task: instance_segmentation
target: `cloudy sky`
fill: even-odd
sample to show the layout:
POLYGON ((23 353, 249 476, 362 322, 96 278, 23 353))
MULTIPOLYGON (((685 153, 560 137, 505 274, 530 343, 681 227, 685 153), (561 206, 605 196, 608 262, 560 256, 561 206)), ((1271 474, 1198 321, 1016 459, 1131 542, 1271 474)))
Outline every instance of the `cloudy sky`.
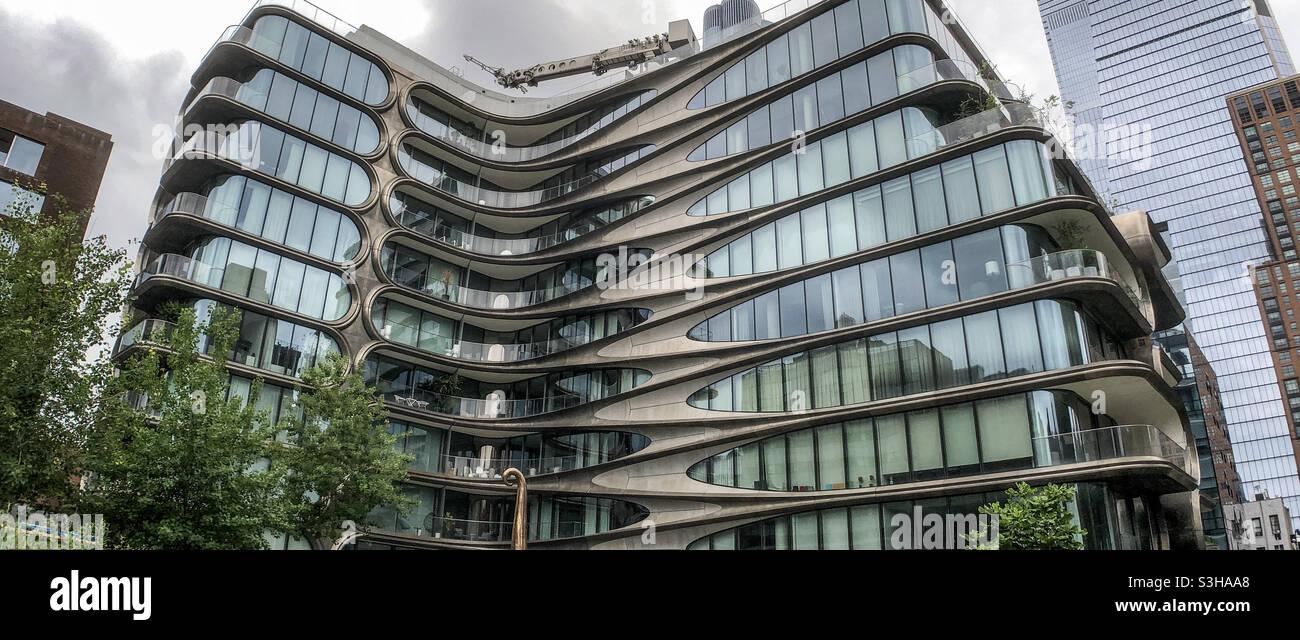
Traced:
MULTIPOLYGON (((88 234, 107 235, 111 244, 123 247, 142 235, 162 164, 153 154, 155 125, 171 123, 189 86, 189 76, 208 49, 228 25, 241 20, 252 0, 206 0, 200 3, 169 0, 0 0, 0 36, 5 60, 0 69, 0 98, 38 112, 54 112, 111 133, 116 143, 88 234)), ((442 65, 465 67, 461 53, 473 53, 495 65, 514 68, 600 49, 665 28, 668 21, 687 16, 701 33, 700 16, 712 0, 315 0, 317 4, 353 24, 367 24, 442 65)), ((949 0, 1004 75, 1040 97, 1058 92, 1035 0, 949 0)), ((1300 44, 1300 2, 1274 2, 1286 38, 1300 44)), ((488 86, 492 79, 476 68, 465 70, 467 78, 488 86)), ((779 0, 758 0, 763 10, 776 5, 779 0)))

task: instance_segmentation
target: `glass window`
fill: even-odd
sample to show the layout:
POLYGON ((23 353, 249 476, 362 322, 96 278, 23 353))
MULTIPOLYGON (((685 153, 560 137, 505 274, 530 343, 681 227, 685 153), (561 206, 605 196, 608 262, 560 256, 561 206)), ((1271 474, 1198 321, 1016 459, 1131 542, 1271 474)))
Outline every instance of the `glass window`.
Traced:
POLYGON ((1003 148, 999 146, 980 151, 974 154, 974 162, 983 213, 988 214, 1015 207, 1015 200, 1011 186, 1010 177, 1003 148))
POLYGON ((1001 337, 998 327, 998 315, 996 311, 990 311, 963 318, 971 383, 999 379, 1005 376, 1006 369, 1002 352, 1001 337))
POLYGON ((883 258, 860 265, 862 287, 866 321, 872 322, 895 315, 894 310, 893 290, 888 259, 883 258))
POLYGON ((757 93, 768 87, 768 66, 766 49, 761 49, 746 57, 744 65, 746 70, 746 89, 749 94, 757 93))
POLYGON ((881 104, 898 96, 896 74, 892 52, 885 52, 867 59, 867 70, 872 100, 872 105, 881 104))
POLYGON ((976 402, 976 407, 982 456, 985 463, 1009 461, 1022 463, 1027 466, 1032 455, 1029 419, 1026 398, 1022 393, 1015 395, 987 399, 976 402))
POLYGON ((917 232, 923 233, 947 226, 948 222, 943 185, 940 174, 941 168, 936 166, 915 172, 911 175, 917 222, 917 232))
POLYGON ((909 412, 907 416, 909 443, 913 470, 918 473, 918 479, 941 476, 944 468, 943 449, 941 441, 939 411, 934 409, 909 412), (930 474, 921 473, 930 470, 930 474))
POLYGON ((824 125, 843 119, 845 115, 845 108, 839 74, 833 74, 816 82, 816 87, 819 122, 824 125))
POLYGON ((996 228, 961 237, 953 240, 953 252, 957 257, 957 272, 956 277, 961 299, 968 300, 1004 291, 1007 287, 1000 235, 996 228))
POLYGON ((839 57, 846 56, 856 50, 862 48, 863 44, 860 19, 856 2, 851 0, 835 8, 834 19, 839 50, 838 53, 839 57))
POLYGON ((1003 342, 1008 374, 1014 376, 1043 371, 1043 363, 1033 304, 1022 304, 998 310, 1002 334, 1005 338, 1003 342))
POLYGON ((850 163, 849 159, 846 133, 840 132, 825 139, 821 142, 826 185, 831 186, 847 182, 850 178, 850 163))
POLYGON ((824 274, 806 281, 805 288, 807 319, 807 333, 815 333, 832 329, 836 327, 831 278, 831 274, 824 274))
POLYGON ((774 86, 787 81, 791 79, 790 56, 788 41, 788 34, 784 34, 767 45, 765 49, 768 66, 768 86, 774 86))
POLYGON ((789 337, 803 335, 807 333, 805 309, 804 287, 802 281, 782 287, 779 291, 781 313, 780 317, 781 327, 781 337, 789 337))
POLYGON ((826 203, 830 245, 830 257, 838 257, 852 253, 857 250, 856 235, 854 224, 854 209, 851 195, 845 195, 826 203))
POLYGON ((869 355, 872 383, 871 392, 872 398, 887 398, 902 395, 902 386, 896 334, 890 333, 877 335, 869 337, 869 355))
POLYGON ((921 393, 934 390, 934 374, 928 326, 921 326, 898 331, 900 360, 902 365, 904 388, 904 394, 921 393))
POLYGON ((858 178, 874 173, 879 170, 874 124, 870 121, 848 129, 848 140, 850 152, 851 177, 858 178))
POLYGON ((839 57, 839 52, 836 33, 835 12, 827 11, 815 17, 811 22, 815 66, 820 67, 831 63, 839 57))
MULTIPOLYGON (((796 165, 796 157, 800 157, 793 154, 787 154, 773 161, 773 167, 776 201, 787 201, 799 196, 799 175, 796 165)), ((812 151, 805 149, 809 154, 812 151)))
POLYGON ((941 389, 970 383, 970 371, 967 365, 965 340, 962 319, 958 318, 932 324, 930 328, 935 369, 936 386, 941 389))
POLYGON ((918 250, 914 250, 889 257, 890 269, 892 276, 894 308, 894 315, 900 315, 926 309, 925 290, 922 276, 920 255, 918 250))
POLYGON ((880 186, 874 186, 867 189, 858 191, 853 194, 855 210, 855 221, 858 249, 860 250, 883 244, 887 241, 885 218, 880 186))
POLYGON ((930 308, 958 302, 958 279, 956 265, 953 259, 953 250, 949 243, 943 242, 921 248, 921 264, 924 281, 924 288, 927 304, 930 308))
POLYGON ((843 70, 841 74, 845 113, 850 115, 866 109, 871 105, 870 92, 867 77, 867 67, 865 61, 843 70))
POLYGON ((826 219, 825 205, 817 205, 801 212, 803 244, 803 264, 808 264, 825 260, 829 258, 829 242, 826 219))
POLYGON ((796 77, 809 72, 814 68, 814 59, 811 27, 809 23, 804 23, 793 28, 789 33, 791 76, 796 77))
POLYGON ((779 303, 777 290, 762 295, 755 299, 755 324, 756 339, 761 340, 781 338, 781 309, 779 303))
POLYGON ((906 162, 908 158, 901 112, 895 111, 874 120, 880 163, 882 167, 889 167, 906 162))
POLYGON ((946 207, 951 224, 956 224, 979 217, 981 213, 972 158, 968 156, 942 164, 942 181, 946 198, 946 207))
POLYGON ((895 241, 916 235, 916 230, 910 179, 905 176, 883 184, 883 202, 889 241, 895 241))
POLYGON ((1044 171, 1043 161, 1039 145, 1031 140, 1018 140, 1005 144, 1011 169, 1011 174, 1017 205, 1023 205, 1047 198, 1050 180, 1044 171))
POLYGON ((875 422, 878 440, 878 450, 883 484, 889 485, 910 480, 907 435, 905 418, 903 414, 897 414, 877 418, 875 422))
POLYGON ((830 274, 832 281, 834 297, 834 315, 836 327, 844 327, 853 326, 864 322, 862 292, 860 277, 860 270, 857 266, 838 270, 830 274))
POLYGON ((941 409, 942 419, 944 452, 948 468, 955 472, 961 472, 964 467, 975 466, 979 464, 978 442, 976 437, 973 405, 967 404, 945 407, 941 409))

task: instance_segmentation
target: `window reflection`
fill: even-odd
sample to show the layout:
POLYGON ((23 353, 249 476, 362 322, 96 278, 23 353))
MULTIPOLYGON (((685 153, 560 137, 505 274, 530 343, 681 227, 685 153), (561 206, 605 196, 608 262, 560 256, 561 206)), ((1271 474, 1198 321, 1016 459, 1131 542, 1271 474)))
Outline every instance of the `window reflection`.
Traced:
POLYGON ((810 389, 816 388, 817 406, 841 406, 1034 373, 1053 368, 1061 368, 1126 357, 1121 344, 1072 301, 1041 300, 928 325, 874 335, 835 345, 835 352, 801 352, 726 378, 692 394, 687 403, 697 408, 722 411, 788 411, 809 409, 810 389))

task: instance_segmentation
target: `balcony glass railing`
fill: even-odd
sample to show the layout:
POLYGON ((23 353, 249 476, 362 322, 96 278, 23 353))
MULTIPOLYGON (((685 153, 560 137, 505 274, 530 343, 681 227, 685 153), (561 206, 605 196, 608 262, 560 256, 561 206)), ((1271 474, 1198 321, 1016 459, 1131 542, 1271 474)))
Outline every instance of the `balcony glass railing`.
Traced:
MULTIPOLYGON (((580 190, 604 179, 625 166, 621 165, 607 172, 595 172, 567 182, 538 190, 522 191, 500 191, 474 186, 457 179, 438 169, 416 159, 404 144, 398 154, 399 163, 407 173, 420 182, 465 201, 485 206, 503 209, 533 207, 580 190)), ((645 145, 637 155, 639 159, 654 151, 654 145, 645 145)))
MULTIPOLYGON (((480 158, 501 162, 517 163, 531 161, 554 154, 592 135, 605 127, 621 121, 624 116, 637 110, 656 95, 656 90, 650 90, 627 100, 620 108, 575 134, 548 142, 529 146, 508 146, 467 136, 456 128, 449 125, 422 111, 415 103, 408 99, 407 113, 415 127, 434 138, 443 140, 454 146, 480 158)), ((480 137, 485 137, 481 131, 480 137)))
POLYGON ((158 319, 147 319, 138 323, 121 335, 118 342, 117 351, 121 351, 137 344, 165 344, 174 328, 174 323, 158 319))
POLYGON ((1068 278, 1086 276, 1107 278, 1117 283, 1140 309, 1145 309, 1143 304, 1145 297, 1139 289, 1135 289, 1121 278, 1109 266, 1105 255, 1099 251, 1088 249, 1077 249, 1057 252, 1036 257, 1029 260, 1007 264, 1007 274, 1010 288, 1015 289, 1068 278))
MULTIPOLYGON (((568 350, 587 343, 561 338, 537 342, 512 344, 482 343, 467 341, 458 341, 451 338, 438 336, 420 338, 417 349, 456 359, 483 362, 515 362, 533 359, 568 350)), ((391 339, 386 334, 384 339, 391 339)))
POLYGON ((490 238, 478 236, 447 226, 438 226, 426 230, 423 224, 427 218, 427 214, 403 205, 393 211, 395 217, 400 224, 435 240, 463 250, 485 255, 507 256, 538 252, 567 242, 583 235, 576 230, 565 231, 538 237, 506 239, 490 238))
POLYGON ((443 456, 443 464, 441 470, 447 475, 475 479, 500 479, 503 472, 509 468, 516 468, 527 476, 550 474, 573 470, 582 467, 582 456, 536 457, 520 456, 508 458, 487 458, 460 456, 443 456))
POLYGON ((399 285, 445 301, 472 308, 492 310, 514 309, 542 304, 593 286, 592 282, 564 284, 542 289, 526 291, 485 291, 436 280, 429 280, 424 271, 417 271, 399 267, 384 270, 393 281, 399 285))
POLYGON ((419 536, 456 540, 484 542, 507 542, 511 539, 513 522, 472 520, 440 517, 431 517, 426 520, 426 524, 429 528, 418 527, 412 532, 419 536))
POLYGON ((1187 450, 1158 429, 1150 425, 1123 425, 1119 426, 1076 431, 1033 438, 1035 467, 1042 467, 1089 462, 1128 457, 1154 457, 1163 458, 1193 477, 1198 477, 1193 471, 1194 450, 1190 455, 1187 450))
POLYGON ((258 0, 250 10, 249 14, 262 7, 275 6, 287 8, 296 12, 339 35, 346 36, 356 31, 356 27, 312 3, 305 0, 258 0))
MULTIPOLYGON (((386 403, 433 414, 482 419, 506 419, 527 417, 579 406, 590 401, 587 397, 576 394, 517 400, 491 397, 484 399, 459 397, 417 390, 410 392, 382 394, 386 403)), ((617 393, 615 389, 604 395, 591 394, 590 398, 600 398, 617 393)))
POLYGON ((177 254, 164 254, 158 256, 141 270, 137 277, 134 286, 138 288, 142 283, 152 277, 159 276, 171 276, 189 280, 193 280, 197 269, 204 266, 200 262, 189 257, 177 254))
POLYGON ((913 137, 906 141, 909 158, 918 158, 966 142, 990 135, 1009 128, 1023 126, 1044 127, 1032 107, 1019 103, 1006 103, 998 107, 947 124, 913 137))

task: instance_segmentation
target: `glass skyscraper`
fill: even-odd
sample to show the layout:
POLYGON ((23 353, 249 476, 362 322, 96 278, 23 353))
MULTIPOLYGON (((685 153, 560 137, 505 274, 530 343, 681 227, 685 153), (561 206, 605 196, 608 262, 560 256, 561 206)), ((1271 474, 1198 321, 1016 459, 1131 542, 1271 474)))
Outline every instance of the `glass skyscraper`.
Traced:
POLYGON ((1217 374, 1242 484, 1259 484, 1276 496, 1283 496, 1294 514, 1300 506, 1300 486, 1283 404, 1248 273, 1251 265, 1269 260, 1270 252, 1257 203, 1224 98, 1246 88, 1295 73, 1266 0, 1038 0, 1063 100, 1071 104, 1077 135, 1093 131, 1112 132, 1104 151, 1078 161, 1097 189, 1116 210, 1146 210, 1156 222, 1168 223, 1167 239, 1178 262, 1190 326, 1217 374))

